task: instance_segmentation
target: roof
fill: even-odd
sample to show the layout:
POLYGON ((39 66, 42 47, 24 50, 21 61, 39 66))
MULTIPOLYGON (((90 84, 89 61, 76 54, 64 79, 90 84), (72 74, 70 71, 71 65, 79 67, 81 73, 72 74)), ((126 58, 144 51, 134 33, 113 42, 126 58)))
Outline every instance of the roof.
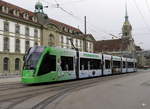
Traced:
MULTIPOLYGON (((5 14, 12 17, 17 18, 23 19, 23 20, 28 21, 35 23, 41 24, 38 22, 33 22, 31 18, 33 16, 37 16, 37 14, 33 12, 28 10, 15 5, 4 1, 2 0, 0 0, 0 7, 3 6, 5 6, 9 8, 9 12, 7 13, 5 13, 1 11, 0 13, 5 14), (15 10, 14 9, 18 10, 20 14, 21 15, 17 16, 13 15, 13 13, 11 11, 15 10), (25 19, 23 17, 23 13, 28 13, 29 17, 29 19, 25 19)), ((53 19, 52 18, 48 18, 48 21, 53 24, 55 24, 58 28, 63 29, 61 28, 66 28, 67 30, 71 30, 75 32, 75 33, 79 33, 79 35, 81 32, 81 35, 78 36, 81 37, 86 37, 81 31, 80 29, 74 27, 61 22, 53 19)), ((93 39, 95 38, 91 35, 89 36, 94 38, 93 39)))
MULTIPOLYGON (((6 14, 10 16, 15 17, 21 18, 22 19, 26 20, 28 19, 24 19, 22 14, 24 13, 28 13, 29 17, 29 20, 27 21, 32 21, 31 17, 34 16, 35 16, 37 15, 33 12, 28 10, 15 5, 4 1, 0 0, 0 6, 7 6, 9 9, 9 14, 8 12, 8 14, 7 13, 4 13, 2 14, 6 14), (20 14, 20 16, 18 16, 12 15, 14 14, 10 12, 11 11, 15 9, 18 10, 20 14)), ((58 25, 56 26, 61 26, 62 28, 62 26, 75 31, 78 32, 82 32, 80 30, 72 26, 66 24, 53 19, 49 18, 49 21, 52 23, 58 25)))
POLYGON ((104 40, 96 41, 94 44, 94 51, 97 52, 107 51, 111 52, 112 51, 116 51, 125 50, 126 49, 128 44, 126 43, 130 43, 129 42, 128 40, 116 39, 112 39, 114 40, 104 40), (126 44, 124 44, 125 42, 126 44))
POLYGON ((65 27, 69 29, 73 30, 77 32, 82 32, 80 30, 74 27, 61 22, 53 19, 49 18, 49 21, 59 27, 62 26, 60 27, 65 27))
POLYGON ((96 41, 92 34, 87 34, 84 36, 89 37, 90 37, 91 42, 92 41, 96 41))
MULTIPOLYGON (((2 12, 0 13, 6 14, 10 16, 20 18, 26 20, 28 19, 24 19, 23 16, 24 13, 28 13, 29 17, 28 21, 32 21, 33 22, 31 18, 32 16, 36 16, 35 13, 20 7, 10 3, 0 0, 0 7, 3 6, 5 6, 9 8, 9 12, 8 13, 4 13, 2 12), (11 11, 15 10, 14 9, 18 10, 20 14, 21 15, 17 16, 13 15, 13 13, 11 11)), ((35 21, 35 23, 36 23, 36 22, 35 21)))

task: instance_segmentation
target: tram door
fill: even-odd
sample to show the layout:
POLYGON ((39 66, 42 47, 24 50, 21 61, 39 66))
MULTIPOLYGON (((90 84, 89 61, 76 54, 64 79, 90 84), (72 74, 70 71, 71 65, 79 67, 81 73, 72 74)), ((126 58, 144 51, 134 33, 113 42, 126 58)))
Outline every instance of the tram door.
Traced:
POLYGON ((122 61, 121 57, 116 56, 112 56, 112 74, 120 74, 122 71, 122 61))
POLYGON ((108 75, 112 74, 111 65, 111 55, 103 55, 104 64, 103 69, 103 75, 108 75))

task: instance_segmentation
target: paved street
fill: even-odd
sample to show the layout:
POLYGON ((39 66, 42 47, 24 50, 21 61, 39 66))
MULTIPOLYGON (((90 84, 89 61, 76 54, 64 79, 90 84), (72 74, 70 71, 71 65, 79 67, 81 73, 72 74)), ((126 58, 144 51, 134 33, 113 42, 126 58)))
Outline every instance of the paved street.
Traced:
POLYGON ((128 74, 111 76, 91 79, 87 79, 83 80, 67 82, 54 84, 37 85, 33 86, 24 85, 20 82, 20 78, 21 77, 0 79, 0 109, 55 109, 150 109, 150 70, 144 70, 146 71, 141 71, 137 73, 132 73, 128 74))
POLYGON ((71 94, 67 96, 62 100, 58 102, 56 102, 55 109, 150 109, 150 72, 146 73, 139 73, 134 75, 128 76, 121 78, 103 82, 96 86, 74 92, 71 94))

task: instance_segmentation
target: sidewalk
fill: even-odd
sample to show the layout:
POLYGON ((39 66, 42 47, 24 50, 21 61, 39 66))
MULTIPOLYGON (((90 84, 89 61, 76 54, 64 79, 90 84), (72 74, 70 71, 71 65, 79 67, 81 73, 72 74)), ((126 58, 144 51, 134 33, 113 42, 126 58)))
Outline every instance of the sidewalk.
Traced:
POLYGON ((7 76, 9 75, 6 76, 2 75, 4 76, 0 75, 0 83, 4 83, 13 82, 19 82, 21 79, 20 75, 11 75, 7 76))

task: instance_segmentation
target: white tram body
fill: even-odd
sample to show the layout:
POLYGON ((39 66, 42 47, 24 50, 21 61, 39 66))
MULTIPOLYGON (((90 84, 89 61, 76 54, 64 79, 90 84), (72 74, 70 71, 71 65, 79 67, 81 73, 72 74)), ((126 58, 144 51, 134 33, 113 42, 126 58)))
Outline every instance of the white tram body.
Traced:
POLYGON ((122 58, 117 56, 112 56, 112 74, 117 74, 121 73, 121 68, 122 70, 121 66, 122 58))
POLYGON ((103 75, 111 75, 112 73, 112 67, 111 62, 112 56, 110 55, 103 54, 103 64, 104 62, 103 71, 103 75))
POLYGON ((80 65, 79 69, 80 67, 79 76, 81 78, 85 78, 89 77, 102 76, 101 61, 102 63, 102 56, 101 54, 97 54, 84 52, 80 52, 80 56, 79 54, 80 58, 80 63, 79 67, 80 65))
POLYGON ((136 64, 137 60, 135 59, 128 58, 116 56, 114 56, 106 54, 100 54, 84 52, 78 52, 79 56, 77 56, 77 52, 73 50, 68 49, 56 48, 60 51, 62 51, 60 55, 57 58, 57 62, 56 66, 59 71, 56 72, 62 72, 57 76, 63 76, 66 71, 67 71, 72 80, 73 79, 76 79, 77 75, 76 71, 77 71, 78 68, 78 77, 79 79, 86 78, 90 78, 100 76, 104 76, 118 74, 130 72, 134 72, 137 71, 136 64), (63 64, 60 62, 65 62, 65 65, 61 65, 63 64), (77 59, 79 60, 78 64, 75 63, 77 63, 77 59), (79 67, 76 67, 77 66, 79 67))
POLYGON ((126 73, 127 71, 127 58, 122 57, 122 73, 126 73))
POLYGON ((127 72, 134 72, 134 59, 128 58, 127 59, 127 72))
POLYGON ((137 72, 137 61, 138 60, 134 59, 134 72, 137 72))

